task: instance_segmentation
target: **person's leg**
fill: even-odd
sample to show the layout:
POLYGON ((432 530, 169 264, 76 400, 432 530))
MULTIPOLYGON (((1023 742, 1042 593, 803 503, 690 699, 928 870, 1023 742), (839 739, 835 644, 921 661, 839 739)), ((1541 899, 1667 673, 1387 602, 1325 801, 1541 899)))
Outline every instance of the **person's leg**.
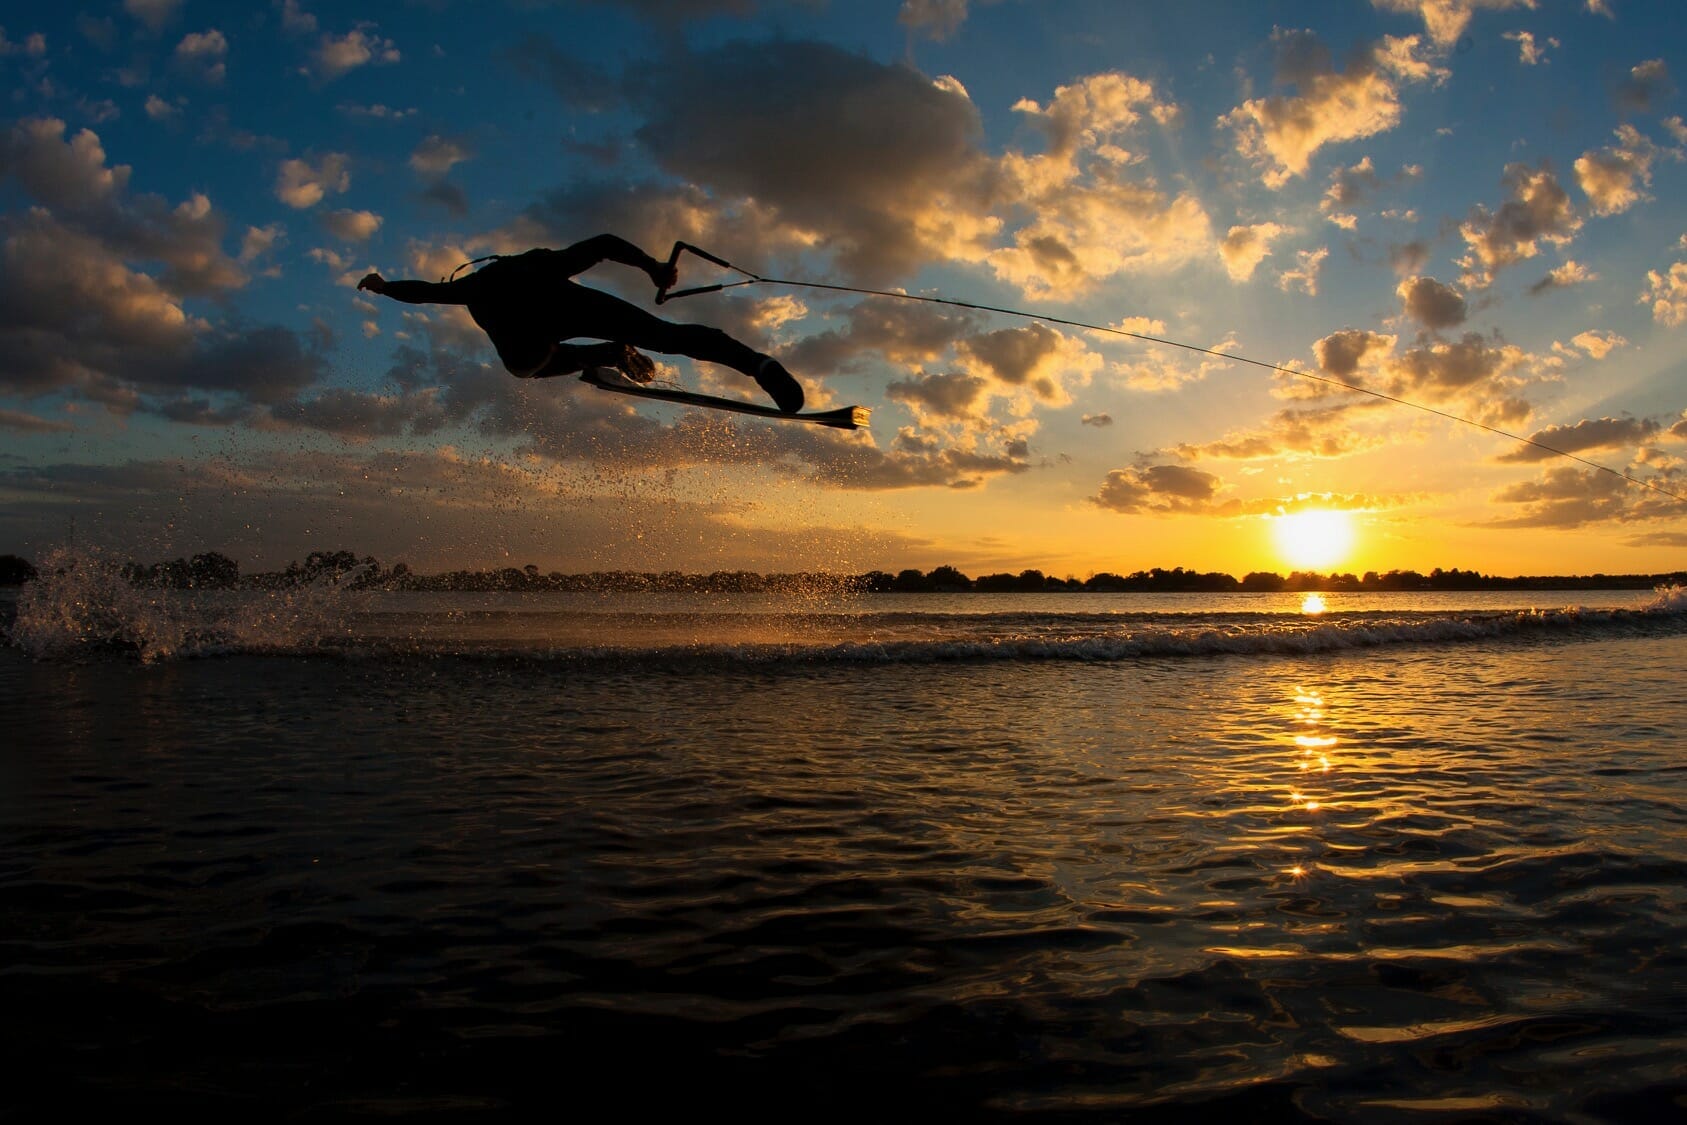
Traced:
POLYGON ((717 328, 691 324, 677 324, 660 319, 623 300, 591 288, 570 284, 557 335, 562 338, 598 337, 665 354, 676 354, 728 366, 755 379, 783 412, 794 413, 801 409, 805 397, 801 386, 777 360, 755 351, 717 328))
POLYGON ((718 329, 702 325, 673 323, 654 316, 634 305, 606 293, 583 286, 576 286, 569 296, 568 325, 574 336, 598 337, 665 354, 677 354, 730 367, 752 377, 756 376, 767 358, 718 329))
POLYGON ((636 382, 649 382, 654 372, 654 363, 628 345, 612 341, 589 345, 554 344, 546 360, 536 369, 522 378, 545 378, 574 374, 591 367, 607 367, 617 369, 636 382))

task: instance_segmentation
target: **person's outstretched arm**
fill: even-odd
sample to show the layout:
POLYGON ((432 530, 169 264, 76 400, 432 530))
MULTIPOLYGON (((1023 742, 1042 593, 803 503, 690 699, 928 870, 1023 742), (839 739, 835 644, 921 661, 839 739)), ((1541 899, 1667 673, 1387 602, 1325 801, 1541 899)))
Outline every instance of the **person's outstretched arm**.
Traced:
POLYGON ((359 281, 357 289, 370 291, 402 302, 414 304, 431 303, 463 305, 469 303, 470 295, 459 281, 436 283, 415 280, 386 280, 379 273, 371 272, 359 281))
POLYGON ((634 244, 615 235, 606 233, 574 244, 557 252, 561 257, 561 265, 570 278, 603 261, 611 261, 631 266, 645 272, 659 289, 671 287, 676 278, 676 270, 667 263, 653 257, 634 244))

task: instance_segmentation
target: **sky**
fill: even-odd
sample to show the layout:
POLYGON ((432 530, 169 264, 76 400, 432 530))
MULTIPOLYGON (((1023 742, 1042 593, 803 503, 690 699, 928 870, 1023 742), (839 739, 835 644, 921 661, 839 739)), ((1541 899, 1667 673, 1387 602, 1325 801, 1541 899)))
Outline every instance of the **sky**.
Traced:
MULTIPOLYGON (((116 0, 7 8, 0 38, 0 549, 33 558, 69 541, 148 561, 218 549, 251 571, 342 548, 425 571, 534 564, 542 570, 1042 570, 1062 577, 1176 566, 1226 572, 1462 568, 1497 574, 1666 572, 1686 564, 1687 415, 1687 104, 1677 87, 1687 32, 1668 5, 1627 0, 1345 0, 1140 4, 1101 0, 425 0, 356 4, 116 0), (354 288, 364 272, 437 281, 469 258, 578 241, 615 232, 661 258, 681 239, 765 277, 853 286, 1021 310, 1031 317, 763 282, 662 305, 638 270, 606 262, 579 277, 672 319, 711 324, 786 362, 817 407, 870 406, 871 429, 849 432, 634 400, 564 380, 513 379, 461 307, 399 305, 354 288), (1242 356, 1286 372, 1064 323, 1074 321, 1242 356)), ((662 378, 711 393, 761 397, 736 371, 660 355, 662 378)), ((738 279, 687 256, 681 285, 738 279)))

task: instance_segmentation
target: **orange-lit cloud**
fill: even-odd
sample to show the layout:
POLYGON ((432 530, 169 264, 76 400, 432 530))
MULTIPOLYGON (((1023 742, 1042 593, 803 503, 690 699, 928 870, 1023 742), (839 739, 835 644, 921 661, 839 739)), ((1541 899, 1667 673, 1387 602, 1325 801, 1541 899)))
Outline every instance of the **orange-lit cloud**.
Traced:
POLYGON ((1619 213, 1648 198, 1643 188, 1651 183, 1653 163, 1662 150, 1630 124, 1617 127, 1618 144, 1586 152, 1575 161, 1574 166, 1580 188, 1587 195, 1590 207, 1597 216, 1619 213))
POLYGON ((1298 93, 1248 100, 1219 120, 1235 131, 1238 152, 1261 168, 1261 179, 1267 186, 1280 187, 1293 177, 1306 174, 1313 155, 1325 145, 1372 136, 1394 128, 1401 119, 1400 84, 1442 79, 1447 72, 1427 60, 1416 37, 1387 37, 1353 54, 1345 71, 1337 71, 1328 50, 1308 31, 1279 31, 1274 36, 1279 48, 1278 82, 1294 86, 1298 93))
POLYGON ((1373 7, 1383 10, 1417 15, 1422 19, 1431 38, 1438 46, 1445 47, 1455 44, 1466 31, 1476 11, 1483 9, 1497 11, 1521 8, 1533 10, 1536 6, 1536 0, 1372 0, 1373 7))

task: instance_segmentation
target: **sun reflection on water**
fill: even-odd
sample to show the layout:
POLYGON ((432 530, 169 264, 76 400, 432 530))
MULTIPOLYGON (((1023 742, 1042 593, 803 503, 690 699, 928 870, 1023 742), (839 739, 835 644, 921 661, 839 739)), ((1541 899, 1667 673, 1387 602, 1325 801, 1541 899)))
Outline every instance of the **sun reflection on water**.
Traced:
POLYGON ((1315 592, 1305 594, 1300 606, 1300 613, 1307 615, 1317 615, 1326 612, 1328 607, 1326 601, 1322 595, 1315 592))

